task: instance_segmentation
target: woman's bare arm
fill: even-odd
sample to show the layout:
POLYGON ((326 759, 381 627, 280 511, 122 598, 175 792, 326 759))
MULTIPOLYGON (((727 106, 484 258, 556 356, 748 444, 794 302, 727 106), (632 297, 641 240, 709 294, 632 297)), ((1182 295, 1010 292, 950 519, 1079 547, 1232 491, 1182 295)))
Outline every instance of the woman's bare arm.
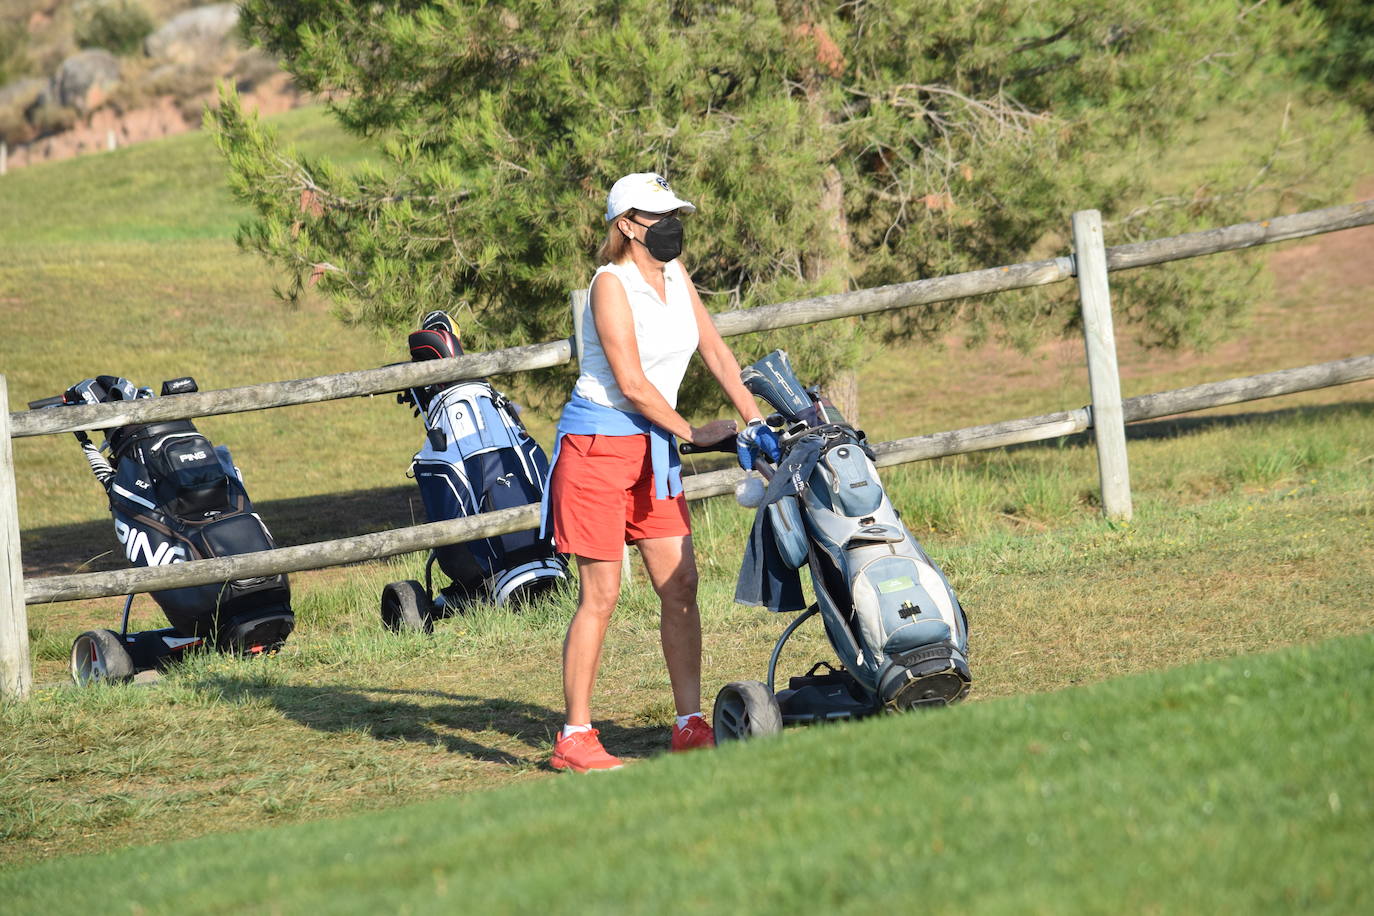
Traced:
POLYGON ((704 306, 691 279, 687 275, 687 285, 696 317, 699 334, 698 350, 704 362, 742 418, 747 422, 762 416, 755 399, 740 381, 740 367, 733 352, 721 336, 704 306))
POLYGON ((638 412, 651 422, 679 438, 701 445, 711 444, 733 433, 733 421, 715 421, 695 429, 672 407, 644 373, 635 335, 633 315, 622 282, 611 274, 603 273, 594 280, 591 290, 591 308, 599 340, 620 390, 638 412))

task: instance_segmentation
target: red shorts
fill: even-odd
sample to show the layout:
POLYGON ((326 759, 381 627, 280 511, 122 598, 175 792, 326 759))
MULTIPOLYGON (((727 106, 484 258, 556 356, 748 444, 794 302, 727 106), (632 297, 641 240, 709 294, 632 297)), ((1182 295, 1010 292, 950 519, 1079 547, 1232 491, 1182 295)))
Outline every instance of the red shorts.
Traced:
POLYGON ((550 482, 550 506, 556 550, 598 560, 614 560, 622 557, 624 545, 637 540, 690 535, 688 504, 683 494, 664 500, 654 499, 654 482, 647 435, 616 436, 567 434, 562 437, 550 482))

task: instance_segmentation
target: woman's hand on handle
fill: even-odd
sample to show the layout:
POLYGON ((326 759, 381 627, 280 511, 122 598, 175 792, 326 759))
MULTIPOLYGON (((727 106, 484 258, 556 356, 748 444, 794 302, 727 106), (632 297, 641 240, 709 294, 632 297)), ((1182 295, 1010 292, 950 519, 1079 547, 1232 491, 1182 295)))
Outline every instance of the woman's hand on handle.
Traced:
POLYGON ((735 436, 738 431, 738 423, 733 420, 715 420, 701 426, 693 428, 690 440, 693 445, 702 448, 718 444, 735 436))

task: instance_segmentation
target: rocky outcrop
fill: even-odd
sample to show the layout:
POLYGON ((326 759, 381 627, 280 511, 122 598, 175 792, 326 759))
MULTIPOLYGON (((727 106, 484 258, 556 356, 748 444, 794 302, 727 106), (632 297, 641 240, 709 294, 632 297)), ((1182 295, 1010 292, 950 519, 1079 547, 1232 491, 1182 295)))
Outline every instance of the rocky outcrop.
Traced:
POLYGON ((9 109, 14 108, 25 109, 29 107, 49 90, 49 80, 38 77, 30 77, 21 79, 0 88, 0 109, 9 109))
MULTIPOLYGON (((239 12, 234 2, 195 7, 178 14, 144 39, 142 51, 122 60, 103 50, 84 50, 71 55, 72 35, 44 47, 46 66, 61 60, 50 78, 28 78, 0 88, 0 141, 8 145, 7 168, 114 148, 195 128, 200 124, 203 105, 216 103, 215 82, 224 79, 236 87, 245 105, 269 115, 307 102, 273 57, 260 49, 243 47, 238 35, 239 12)), ((30 29, 50 27, 52 18, 31 22, 30 29)), ((176 0, 167 6, 185 6, 194 0, 176 0)))
POLYGON ((51 94, 51 80, 35 77, 21 79, 13 83, 0 87, 0 139, 7 137, 16 137, 22 141, 31 137, 33 133, 27 122, 29 112, 43 104, 51 94))
POLYGON ((188 10, 176 16, 146 38, 144 44, 145 53, 151 58, 162 59, 184 64, 194 64, 220 57, 235 44, 235 32, 239 14, 235 3, 221 3, 188 10))
POLYGON ((22 143, 33 139, 38 130, 30 123, 28 114, 49 91, 50 80, 34 77, 22 79, 0 88, 0 141, 7 140, 12 143, 22 143))
MULTIPOLYGON (((74 128, 12 148, 8 156, 8 168, 20 168, 36 163, 54 161, 88 153, 98 152, 196 129, 199 125, 199 117, 189 117, 171 96, 164 96, 145 106, 119 113, 108 107, 95 112, 74 128)), ((245 108, 269 115, 291 110, 304 100, 291 83, 289 74, 279 73, 240 96, 245 108)))
POLYGON ((106 91, 118 84, 120 79, 120 64, 118 59, 107 51, 93 49, 79 52, 64 60, 52 80, 50 94, 45 100, 50 104, 73 109, 82 114, 89 112, 100 106, 106 97, 106 91))

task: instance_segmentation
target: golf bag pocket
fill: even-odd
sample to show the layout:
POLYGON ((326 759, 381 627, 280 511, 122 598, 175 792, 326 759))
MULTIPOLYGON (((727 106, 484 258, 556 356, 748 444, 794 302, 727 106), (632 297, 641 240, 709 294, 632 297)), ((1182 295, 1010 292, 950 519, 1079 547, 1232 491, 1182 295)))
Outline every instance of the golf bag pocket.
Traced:
POLYGON ((920 646, 952 640, 951 623, 946 614, 947 600, 943 605, 934 597, 943 591, 943 583, 926 581, 938 577, 931 568, 911 557, 890 554, 866 563, 853 581, 854 605, 863 643, 888 655, 898 654, 920 646))
POLYGON ((430 430, 439 429, 444 432, 444 443, 439 447, 431 438, 430 447, 435 450, 455 452, 460 456, 468 456, 492 449, 517 448, 529 436, 509 417, 504 408, 504 398, 499 406, 496 399, 501 397, 486 383, 461 383, 445 391, 431 403, 427 424, 430 430))
POLYGON ((767 506, 773 536, 778 552, 789 568, 797 569, 806 564, 808 557, 808 543, 800 508, 796 497, 788 495, 767 506))
POLYGON ((201 528, 199 539, 202 554, 207 557, 222 557, 272 549, 275 545, 262 522, 253 513, 243 513, 215 520, 201 528))
MULTIPOLYGON (((502 449, 485 451, 468 457, 451 456, 454 462, 415 460, 414 471, 427 517, 432 521, 461 518, 537 502, 541 495, 540 483, 547 472, 541 453, 535 455, 526 450, 502 449)), ((552 558, 549 546, 534 530, 525 530, 468 542, 435 547, 435 556, 444 572, 467 591, 476 592, 486 583, 496 588, 497 580, 523 563, 552 558)), ((527 440, 530 446, 537 449, 533 440, 527 440)))
MULTIPOLYGON (((202 557, 225 557, 273 549, 276 545, 262 521, 251 511, 216 519, 202 526, 194 537, 202 557)), ((218 601, 225 620, 234 616, 256 617, 273 610, 289 611, 289 587, 283 574, 269 575, 237 579, 224 583, 218 601)))
POLYGON ((884 492, 873 464, 862 448, 855 444, 844 444, 828 450, 821 460, 831 487, 832 501, 836 511, 851 518, 869 515, 875 512, 883 501, 884 492))
POLYGON ((188 435, 166 441, 158 453, 158 476, 169 491, 165 502, 176 516, 194 516, 225 509, 229 502, 229 482, 220 456, 207 439, 198 435, 188 435))

